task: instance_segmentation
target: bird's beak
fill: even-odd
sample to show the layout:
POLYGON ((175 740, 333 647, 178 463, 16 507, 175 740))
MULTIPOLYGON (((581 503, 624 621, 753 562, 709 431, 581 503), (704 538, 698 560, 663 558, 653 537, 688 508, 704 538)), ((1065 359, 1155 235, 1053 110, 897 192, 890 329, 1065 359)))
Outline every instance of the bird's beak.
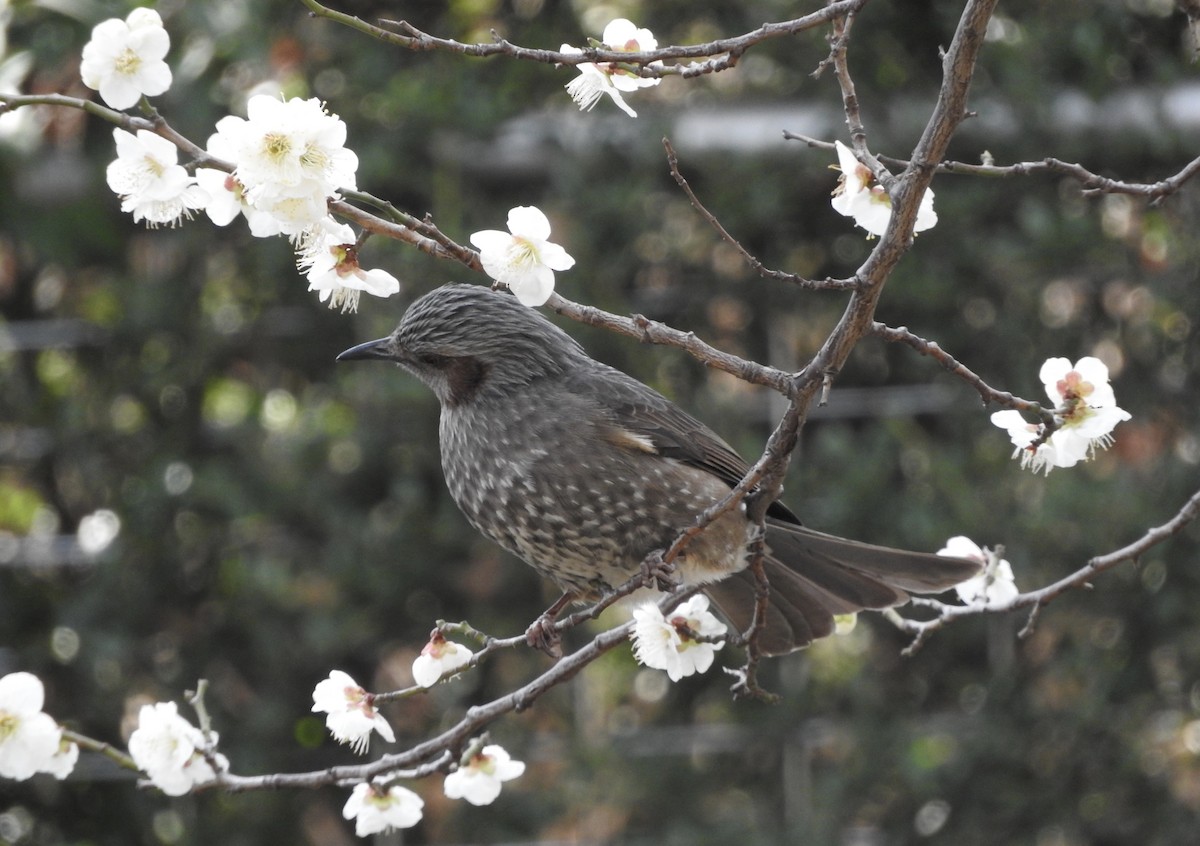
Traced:
POLYGON ((337 361, 374 359, 379 360, 394 360, 394 356, 390 353, 389 344, 390 339, 386 337, 357 345, 342 352, 336 357, 337 361))

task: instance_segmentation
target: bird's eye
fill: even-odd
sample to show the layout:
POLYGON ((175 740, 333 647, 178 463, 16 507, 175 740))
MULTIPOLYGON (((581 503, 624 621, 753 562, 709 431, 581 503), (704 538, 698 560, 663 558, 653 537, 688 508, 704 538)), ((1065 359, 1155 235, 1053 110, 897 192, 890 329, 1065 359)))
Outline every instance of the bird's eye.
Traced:
POLYGON ((431 367, 443 367, 446 361, 446 357, 441 355, 430 353, 429 353, 418 356, 419 360, 421 363, 431 367))

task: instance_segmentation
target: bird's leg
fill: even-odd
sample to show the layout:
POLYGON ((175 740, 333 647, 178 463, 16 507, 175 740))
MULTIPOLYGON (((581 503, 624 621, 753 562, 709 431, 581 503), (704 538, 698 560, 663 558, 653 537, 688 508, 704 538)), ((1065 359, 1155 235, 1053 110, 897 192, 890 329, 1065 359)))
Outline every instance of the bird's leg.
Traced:
POLYGON ((577 598, 576 593, 567 590, 526 629, 526 640, 528 645, 544 652, 554 658, 560 658, 562 654, 560 633, 554 630, 553 626, 559 613, 577 598))
POLYGON ((681 583, 675 572, 675 565, 664 560, 661 551, 656 550, 645 557, 641 564, 641 573, 644 586, 666 592, 674 591, 681 583))

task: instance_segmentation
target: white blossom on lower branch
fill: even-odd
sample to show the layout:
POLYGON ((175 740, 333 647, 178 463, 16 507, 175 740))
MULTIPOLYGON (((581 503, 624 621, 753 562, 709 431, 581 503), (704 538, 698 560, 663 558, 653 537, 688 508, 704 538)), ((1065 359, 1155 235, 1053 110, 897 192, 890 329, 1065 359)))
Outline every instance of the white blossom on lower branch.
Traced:
POLYGON ((62 730, 54 719, 42 711, 44 700, 44 688, 41 681, 35 675, 25 672, 16 672, 0 677, 0 777, 24 781, 39 772, 50 772, 60 779, 69 774, 78 756, 78 749, 75 744, 69 743, 70 750, 62 750, 62 730))
POLYGON ((356 835, 363 837, 396 829, 411 828, 422 819, 424 802, 416 793, 402 786, 381 787, 368 783, 361 783, 355 787, 343 809, 344 819, 354 819, 356 835))
POLYGON ((328 678, 318 683, 313 692, 313 712, 323 712, 327 714, 326 725, 332 736, 341 743, 347 743, 359 754, 366 753, 372 731, 376 731, 388 742, 395 741, 393 730, 373 704, 373 696, 355 682, 353 678, 343 671, 333 669, 328 678))
POLYGON ((525 772, 525 763, 511 759, 510 754, 499 745, 492 744, 485 746, 444 779, 444 792, 447 797, 453 799, 461 798, 476 806, 489 805, 500 795, 502 783, 520 777, 525 772))
POLYGON ((205 784, 215 779, 218 771, 225 772, 228 768, 228 759, 213 750, 218 740, 217 734, 210 732, 208 737, 179 713, 175 702, 162 702, 141 707, 137 727, 128 740, 129 752, 135 763, 149 778, 154 785, 169 796, 180 796, 189 792, 196 786, 205 784))
POLYGON ((419 686, 430 688, 442 677, 457 671, 468 663, 473 656, 473 652, 464 646, 448 640, 439 631, 435 630, 430 640, 423 648, 420 655, 413 662, 412 671, 414 680, 419 686))
POLYGON ((651 602, 640 605, 633 612, 635 627, 632 635, 634 655, 645 666, 666 671, 673 682, 687 676, 705 672, 712 665, 716 651, 724 647, 724 641, 712 642, 695 638, 718 638, 726 634, 726 627, 709 610, 709 599, 699 593, 680 605, 668 616, 664 616, 655 603, 651 602))
POLYGON ((984 607, 1005 605, 1019 595, 1010 563, 991 551, 982 549, 974 542, 965 536, 956 536, 949 539, 937 555, 961 558, 977 561, 985 565, 983 570, 976 576, 954 587, 958 595, 965 604, 984 607))

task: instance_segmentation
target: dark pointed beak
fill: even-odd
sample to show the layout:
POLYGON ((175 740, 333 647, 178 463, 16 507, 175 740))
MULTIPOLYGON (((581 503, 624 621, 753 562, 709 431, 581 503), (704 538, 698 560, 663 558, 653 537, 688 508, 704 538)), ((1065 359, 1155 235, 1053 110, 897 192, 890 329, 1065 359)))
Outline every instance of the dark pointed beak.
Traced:
POLYGON ((359 360, 395 360, 389 349, 389 339, 387 337, 359 344, 344 351, 336 357, 336 361, 359 360))

